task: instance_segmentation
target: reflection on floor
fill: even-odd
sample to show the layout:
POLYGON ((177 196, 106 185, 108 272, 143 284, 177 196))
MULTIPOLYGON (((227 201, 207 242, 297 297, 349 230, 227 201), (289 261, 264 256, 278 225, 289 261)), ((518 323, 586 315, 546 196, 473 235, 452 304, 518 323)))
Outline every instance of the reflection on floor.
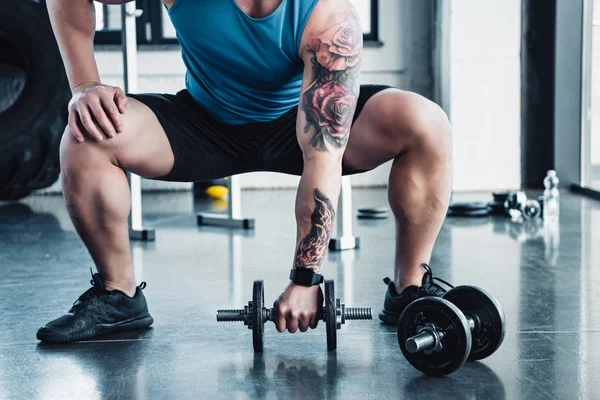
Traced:
MULTIPOLYGON (((241 325, 216 323, 215 309, 240 306, 250 299, 252 280, 264 278, 267 304, 274 300, 286 284, 295 244, 294 191, 254 192, 243 193, 243 213, 256 219, 256 231, 247 232, 195 226, 194 211, 223 207, 223 203, 194 202, 189 193, 145 195, 145 223, 157 229, 156 243, 132 243, 138 279, 148 281, 146 293, 156 325, 147 330, 103 337, 92 342, 55 346, 39 345, 34 336, 39 326, 63 313, 88 286, 91 262, 66 215, 61 197, 32 197, 19 204, 0 205, 0 398, 85 399, 310 398, 364 399, 369 398, 550 399, 597 398, 600 388, 598 377, 600 356, 600 203, 563 192, 558 231, 541 226, 514 224, 504 217, 447 220, 435 248, 432 264, 435 274, 456 284, 470 284, 484 287, 498 298, 507 316, 507 334, 503 346, 484 362, 468 363, 461 370, 445 378, 425 378, 404 360, 398 347, 394 328, 383 326, 378 321, 349 323, 338 333, 338 353, 327 354, 324 326, 306 334, 278 334, 267 324, 264 355, 255 357, 251 348, 251 332, 241 325)), ((355 233, 361 237, 361 250, 330 254, 323 272, 336 281, 337 294, 349 305, 372 306, 376 314, 382 303, 385 287, 381 280, 392 273, 394 233, 392 220, 355 220, 355 233)), ((384 190, 355 190, 354 207, 385 204, 384 190)))

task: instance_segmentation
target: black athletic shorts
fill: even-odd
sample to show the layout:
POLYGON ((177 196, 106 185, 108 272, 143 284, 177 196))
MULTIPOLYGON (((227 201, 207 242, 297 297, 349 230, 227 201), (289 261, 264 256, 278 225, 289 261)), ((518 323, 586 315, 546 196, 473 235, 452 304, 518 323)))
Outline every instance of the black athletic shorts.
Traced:
MULTIPOLYGON (((155 113, 167 136, 174 154, 174 167, 168 175, 156 179, 163 180, 188 182, 215 179, 248 172, 261 171, 269 171, 297 175, 301 175, 303 170, 303 155, 296 138, 297 106, 280 117, 272 121, 239 125, 229 125, 216 120, 193 99, 186 89, 174 94, 127 94, 131 97, 145 104, 155 113)), ((390 86, 378 85, 362 85, 353 123, 370 97, 390 86)), ((343 175, 365 172, 364 170, 354 170, 343 166, 343 175)))

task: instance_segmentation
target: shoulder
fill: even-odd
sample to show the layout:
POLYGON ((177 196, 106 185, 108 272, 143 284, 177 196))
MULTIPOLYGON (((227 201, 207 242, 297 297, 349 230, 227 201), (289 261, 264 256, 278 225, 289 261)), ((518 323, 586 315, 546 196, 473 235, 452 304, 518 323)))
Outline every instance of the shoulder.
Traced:
POLYGON ((362 48, 362 34, 361 23, 357 12, 350 0, 319 0, 306 24, 302 37, 300 49, 300 54, 303 58, 308 53, 323 44, 331 45, 335 38, 342 38, 358 49, 362 48))

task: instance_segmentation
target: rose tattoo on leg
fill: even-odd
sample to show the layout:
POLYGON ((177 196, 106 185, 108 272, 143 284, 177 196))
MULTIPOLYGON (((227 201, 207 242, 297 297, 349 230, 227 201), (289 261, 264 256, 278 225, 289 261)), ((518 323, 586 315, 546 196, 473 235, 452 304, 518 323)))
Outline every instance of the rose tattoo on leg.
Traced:
POLYGON ((313 71, 314 81, 303 94, 301 104, 307 119, 305 133, 312 133, 311 145, 321 151, 328 151, 326 142, 338 149, 346 145, 357 101, 359 88, 358 81, 358 70, 362 45, 362 33, 355 19, 351 19, 335 25, 310 42, 308 51, 312 54, 313 71))

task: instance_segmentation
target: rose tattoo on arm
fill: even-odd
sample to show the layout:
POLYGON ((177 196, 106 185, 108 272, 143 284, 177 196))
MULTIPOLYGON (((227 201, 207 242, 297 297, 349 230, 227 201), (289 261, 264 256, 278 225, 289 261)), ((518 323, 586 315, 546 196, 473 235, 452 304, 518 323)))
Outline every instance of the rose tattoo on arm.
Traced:
POLYGON ((311 268, 318 270, 325 257, 333 226, 333 222, 335 215, 335 211, 329 198, 319 191, 319 189, 315 189, 313 195, 316 206, 311 216, 311 227, 309 232, 300 242, 297 249, 294 268, 311 268))
POLYGON ((305 133, 312 133, 311 146, 320 151, 327 151, 326 142, 339 149, 343 147, 347 142, 359 92, 358 72, 362 46, 362 32, 356 19, 352 18, 335 25, 331 28, 312 40, 308 46, 308 50, 312 55, 313 76, 314 80, 305 91, 302 96, 302 108, 306 115, 307 121, 305 128, 305 133))

